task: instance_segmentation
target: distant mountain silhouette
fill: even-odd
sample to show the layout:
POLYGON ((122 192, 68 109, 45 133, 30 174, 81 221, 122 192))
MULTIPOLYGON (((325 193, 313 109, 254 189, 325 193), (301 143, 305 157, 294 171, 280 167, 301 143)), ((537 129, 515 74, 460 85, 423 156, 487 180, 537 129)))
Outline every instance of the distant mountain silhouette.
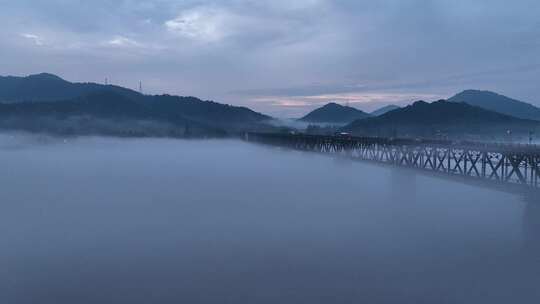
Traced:
POLYGON ((152 111, 164 115, 169 115, 182 117, 208 124, 224 127, 237 126, 248 124, 259 123, 263 121, 271 119, 270 117, 256 112, 246 107, 240 107, 217 103, 212 101, 203 101, 195 97, 183 97, 167 95, 157 95, 153 96, 149 96, 145 101, 152 111))
POLYGON ((0 76, 0 103, 28 102, 57 101, 72 99, 94 93, 104 91, 111 91, 135 100, 144 96, 135 91, 117 86, 92 83, 75 83, 69 82, 55 75, 46 73, 31 75, 26 77, 0 76))
POLYGON ((329 103, 311 112, 299 120, 303 121, 315 123, 331 123, 346 124, 359 119, 365 118, 370 116, 370 115, 362 111, 352 107, 347 106, 343 106, 335 103, 329 103))
POLYGON ((5 102, 0 104, 0 128, 80 134, 127 134, 134 133, 148 136, 174 134, 183 134, 189 125, 190 134, 199 135, 213 135, 233 132, 266 130, 272 128, 264 123, 271 118, 247 108, 232 106, 211 101, 204 101, 194 97, 185 97, 165 95, 147 96, 125 88, 107 85, 71 83, 51 74, 39 74, 26 77, 0 77, 0 96, 5 102))
POLYGON ((464 135, 479 136, 487 135, 501 137, 505 135, 508 129, 515 134, 525 134, 540 127, 540 122, 521 119, 470 105, 465 103, 449 102, 442 100, 432 103, 417 101, 412 105, 386 113, 380 116, 358 120, 344 127, 342 131, 352 133, 356 135, 413 137, 432 137, 445 135, 459 137, 464 135))
POLYGON ((188 125, 196 135, 221 135, 226 132, 221 129, 184 118, 180 116, 175 116, 171 113, 164 114, 165 111, 153 111, 149 105, 142 103, 136 102, 115 92, 105 91, 70 100, 66 100, 46 102, 26 102, 6 104, 0 104, 0 128, 11 130, 21 130, 35 132, 48 132, 75 135, 93 134, 106 135, 149 136, 183 136, 188 125))
POLYGON ((28 116, 35 115, 53 115, 59 118, 63 118, 74 115, 90 115, 98 117, 115 118, 119 119, 124 118, 134 118, 138 119, 154 117, 153 113, 149 112, 149 107, 143 103, 136 102, 126 97, 114 92, 108 91, 102 91, 69 100, 65 100, 44 102, 28 102, 5 104, 0 104, 0 115, 4 116, 9 115, 28 116))
POLYGON ((391 111, 401 108, 399 106, 393 105, 388 105, 374 111, 370 113, 368 113, 372 116, 379 116, 391 111))
POLYGON ((516 100, 490 91, 470 90, 466 90, 452 97, 447 100, 454 102, 464 102, 468 104, 519 118, 527 119, 540 120, 540 108, 534 106, 528 103, 516 100))

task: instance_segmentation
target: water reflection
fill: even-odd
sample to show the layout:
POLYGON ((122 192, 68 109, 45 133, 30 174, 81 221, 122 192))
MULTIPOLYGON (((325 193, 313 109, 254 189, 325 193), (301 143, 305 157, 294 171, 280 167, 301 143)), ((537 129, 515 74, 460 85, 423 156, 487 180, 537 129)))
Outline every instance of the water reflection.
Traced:
POLYGON ((536 256, 540 259, 540 198, 537 193, 530 193, 523 196, 525 204, 523 219, 523 231, 524 249, 526 253, 531 255, 536 256))
POLYGON ((399 169, 391 168, 390 171, 391 178, 389 179, 388 192, 391 194, 390 199, 392 201, 396 201, 406 203, 414 203, 416 200, 417 186, 418 188, 417 179, 417 172, 412 169, 399 169))

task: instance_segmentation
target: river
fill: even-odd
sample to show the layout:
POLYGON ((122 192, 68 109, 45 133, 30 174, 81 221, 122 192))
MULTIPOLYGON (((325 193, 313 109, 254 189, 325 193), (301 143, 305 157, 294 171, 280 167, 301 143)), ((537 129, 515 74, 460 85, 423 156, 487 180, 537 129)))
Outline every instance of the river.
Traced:
POLYGON ((421 175, 412 172, 229 140, 195 140, 87 138, 56 138, 32 135, 0 134, 0 202, 0 299, 6 304, 139 303, 428 303, 538 303, 540 299, 540 249, 540 205, 524 197, 421 175))

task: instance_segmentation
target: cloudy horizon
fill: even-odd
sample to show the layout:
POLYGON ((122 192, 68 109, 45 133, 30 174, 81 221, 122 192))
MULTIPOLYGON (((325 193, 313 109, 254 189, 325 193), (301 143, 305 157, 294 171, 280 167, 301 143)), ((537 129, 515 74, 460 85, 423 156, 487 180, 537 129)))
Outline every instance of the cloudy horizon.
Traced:
POLYGON ((103 82, 106 77, 111 83, 135 89, 142 80, 145 93, 190 95, 236 105, 247 106, 257 111, 280 117, 296 117, 326 102, 348 103, 360 109, 369 110, 389 104, 406 104, 418 99, 434 100, 448 97, 465 89, 487 89, 540 106, 540 89, 535 82, 540 76, 540 22, 537 17, 540 3, 531 0, 507 1, 424 0, 352 1, 308 0, 288 1, 251 1, 247 0, 213 1, 134 0, 110 1, 23 0, 15 2, 0 0, 3 8, 0 14, 6 25, 0 29, 2 75, 26 75, 48 71, 74 82, 103 82))

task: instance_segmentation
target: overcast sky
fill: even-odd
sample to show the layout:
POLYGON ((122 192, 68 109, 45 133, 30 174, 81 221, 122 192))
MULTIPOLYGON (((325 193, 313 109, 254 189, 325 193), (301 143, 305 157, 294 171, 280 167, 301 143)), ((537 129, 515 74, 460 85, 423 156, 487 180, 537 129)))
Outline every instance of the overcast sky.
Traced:
POLYGON ((42 72, 54 73, 70 81, 101 82, 107 77, 111 83, 134 88, 142 81, 146 93, 164 93, 191 95, 226 103, 248 106, 256 110, 282 117, 295 117, 328 101, 347 102, 356 107, 369 110, 388 103, 404 104, 419 99, 432 100, 447 97, 467 88, 487 89, 540 105, 540 0, 369 0, 341 1, 319 0, 243 0, 197 1, 185 0, 0 0, 0 75, 24 75, 42 72))

